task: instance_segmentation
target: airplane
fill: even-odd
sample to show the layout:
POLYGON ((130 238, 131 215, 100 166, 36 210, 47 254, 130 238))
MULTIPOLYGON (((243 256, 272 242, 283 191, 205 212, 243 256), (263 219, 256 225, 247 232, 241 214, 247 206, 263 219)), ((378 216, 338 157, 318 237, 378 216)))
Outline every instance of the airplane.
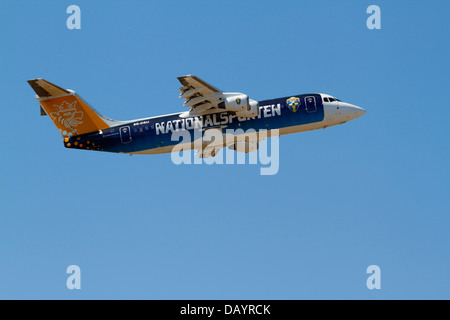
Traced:
POLYGON ((177 77, 181 84, 179 99, 184 99, 183 105, 188 111, 127 121, 113 120, 102 115, 91 106, 74 91, 69 89, 64 89, 41 78, 27 81, 35 92, 40 106, 41 115, 48 115, 59 130, 66 148, 102 151, 129 154, 160 154, 173 152, 174 148, 180 141, 172 138, 172 134, 180 131, 191 134, 200 133, 200 137, 210 130, 216 130, 225 136, 229 133, 234 137, 210 142, 203 141, 196 143, 193 139, 184 143, 184 150, 196 149, 196 153, 200 158, 214 157, 220 149, 225 147, 240 152, 252 152, 258 149, 259 142, 268 137, 276 130, 279 135, 295 133, 325 128, 344 123, 357 118, 366 113, 363 108, 342 101, 330 95, 320 93, 302 94, 260 101, 250 99, 247 95, 236 92, 224 92, 193 75, 177 77), (252 130, 257 133, 250 137, 246 133, 252 130))

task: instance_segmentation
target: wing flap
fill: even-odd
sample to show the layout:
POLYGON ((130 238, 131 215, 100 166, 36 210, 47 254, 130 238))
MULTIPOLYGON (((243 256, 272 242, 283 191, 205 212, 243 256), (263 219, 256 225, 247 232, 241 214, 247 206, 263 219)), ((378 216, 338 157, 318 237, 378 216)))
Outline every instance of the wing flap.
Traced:
POLYGON ((179 98, 185 100, 183 106, 191 109, 189 113, 192 115, 200 115, 208 110, 212 108, 218 108, 218 104, 222 101, 223 92, 195 76, 191 75, 186 76, 178 77, 178 81, 179 80, 182 86, 180 89, 180 93, 179 98))

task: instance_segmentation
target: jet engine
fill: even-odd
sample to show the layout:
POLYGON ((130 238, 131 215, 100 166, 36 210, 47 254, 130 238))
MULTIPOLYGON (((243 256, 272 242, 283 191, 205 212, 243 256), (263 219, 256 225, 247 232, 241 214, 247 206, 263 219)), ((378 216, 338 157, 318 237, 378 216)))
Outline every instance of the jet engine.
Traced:
POLYGON ((243 94, 236 94, 234 95, 230 95, 225 97, 224 101, 222 101, 218 106, 224 108, 228 111, 235 112, 238 117, 244 117, 248 118, 255 117, 259 115, 259 105, 257 101, 250 99, 247 95, 243 94))

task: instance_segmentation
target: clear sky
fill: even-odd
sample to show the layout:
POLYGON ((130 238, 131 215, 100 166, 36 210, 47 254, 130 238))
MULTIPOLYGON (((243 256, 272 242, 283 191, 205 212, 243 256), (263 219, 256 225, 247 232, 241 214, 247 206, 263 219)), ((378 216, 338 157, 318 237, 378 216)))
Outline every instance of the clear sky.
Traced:
POLYGON ((0 3, 0 115, 2 119, 0 201, 0 298, 81 299, 413 299, 450 299, 449 124, 449 1, 123 1, 8 1, 0 3), (60 135, 48 117, 39 117, 39 106, 26 80, 42 77, 62 87, 76 90, 82 97, 109 118, 125 120, 183 111, 176 76, 194 74, 222 90, 243 92, 257 100, 314 92, 326 93, 366 109, 368 114, 346 124, 321 130, 280 137, 280 169, 276 176, 260 176, 260 165, 173 165, 170 155, 136 156, 65 149, 60 135), (66 267, 77 264, 81 269, 81 290, 66 289, 66 267), (73 3, 81 7, 81 31, 66 28, 67 7, 73 3), (381 7, 381 30, 368 30, 366 8, 373 3, 381 7), (381 290, 367 290, 367 266, 378 265, 381 269, 381 290))

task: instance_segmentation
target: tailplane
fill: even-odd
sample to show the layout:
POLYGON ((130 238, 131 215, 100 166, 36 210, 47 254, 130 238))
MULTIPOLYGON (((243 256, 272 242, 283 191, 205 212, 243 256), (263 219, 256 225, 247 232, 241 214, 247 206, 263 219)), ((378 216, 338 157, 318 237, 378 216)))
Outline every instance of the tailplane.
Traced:
POLYGON ((56 126, 63 137, 70 137, 92 132, 109 128, 111 123, 116 121, 107 118, 101 115, 73 91, 61 88, 43 79, 28 80, 28 82, 37 95, 36 98, 39 102, 41 106, 41 115, 48 115, 56 126))

